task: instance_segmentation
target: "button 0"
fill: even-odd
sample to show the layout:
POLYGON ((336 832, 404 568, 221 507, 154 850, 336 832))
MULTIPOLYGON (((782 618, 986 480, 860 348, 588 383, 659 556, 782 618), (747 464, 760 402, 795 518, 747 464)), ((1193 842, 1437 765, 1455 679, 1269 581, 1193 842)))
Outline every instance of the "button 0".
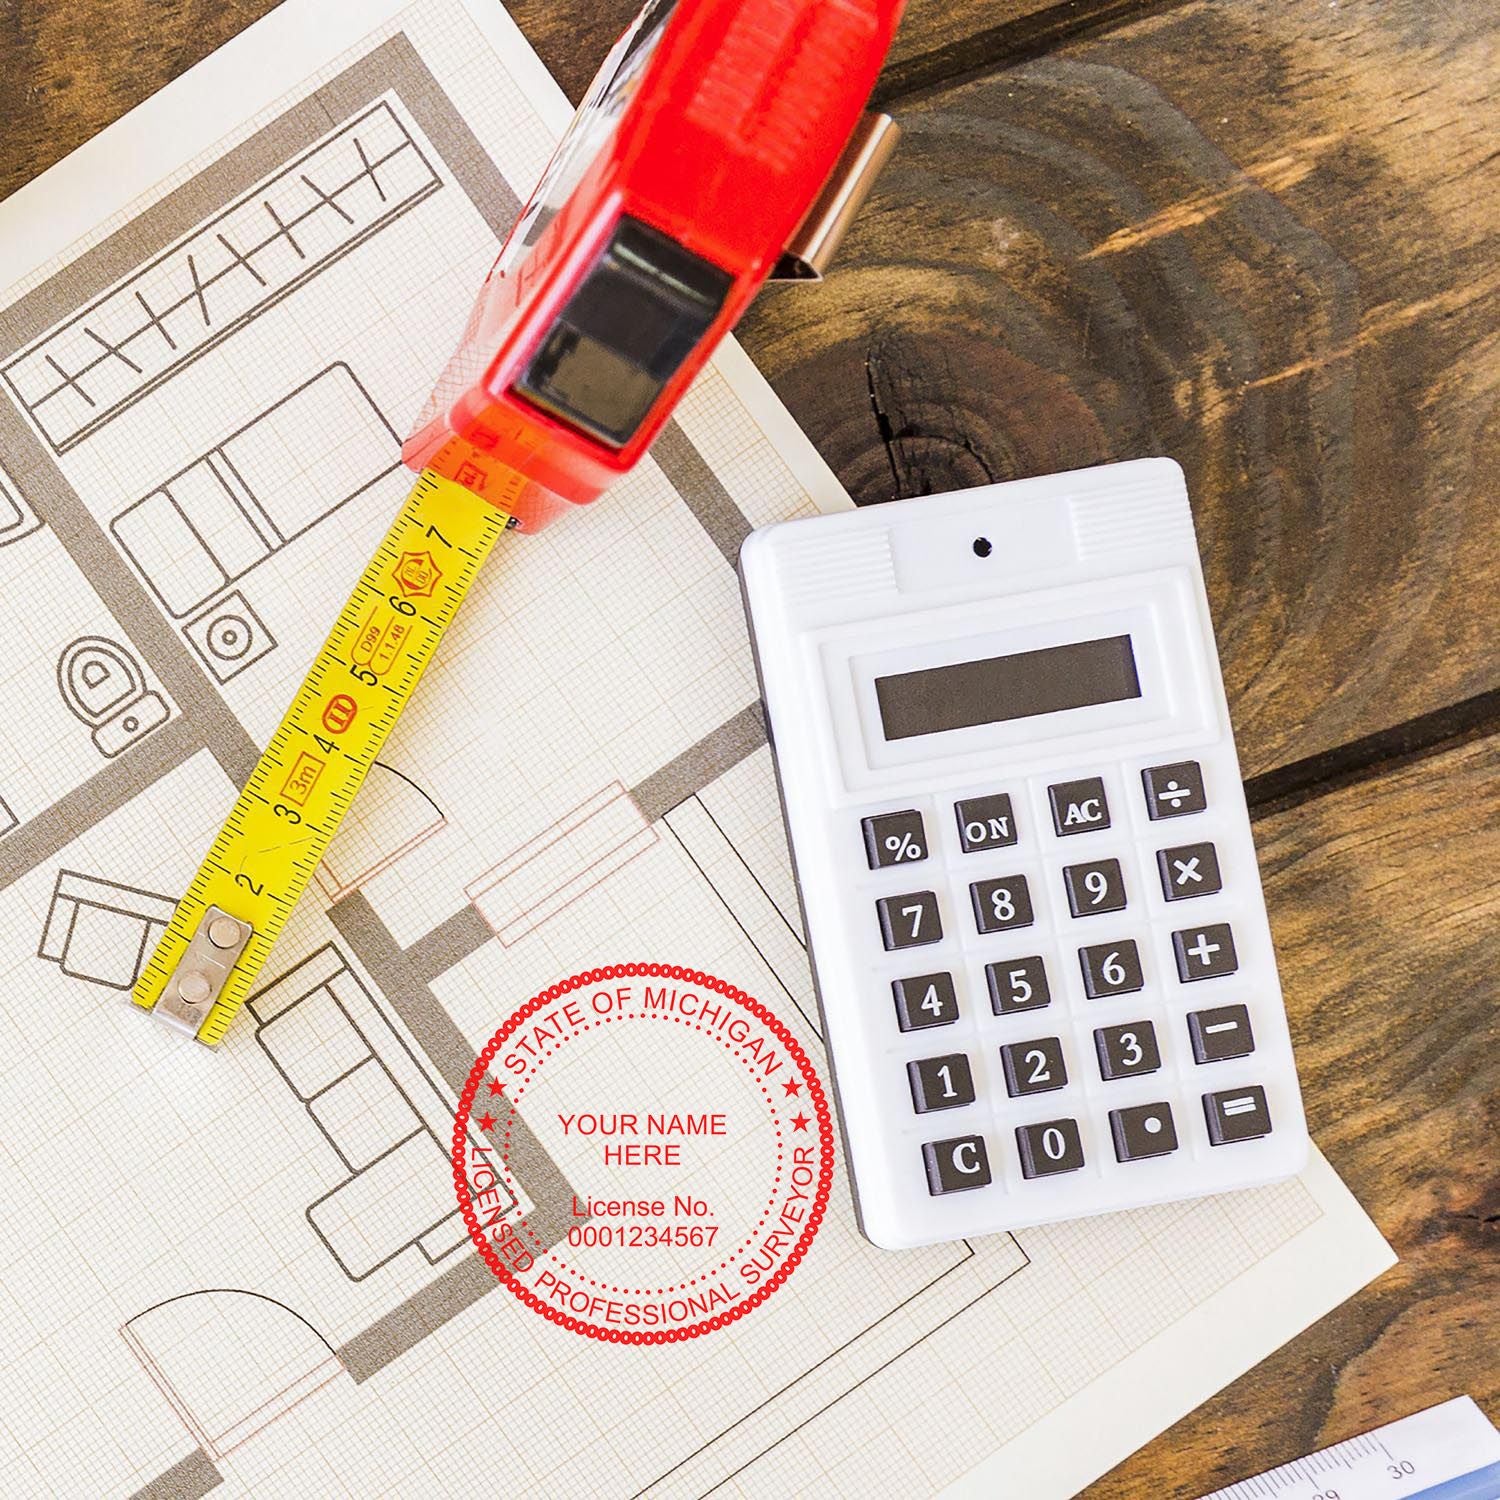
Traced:
POLYGON ((1264 1089, 1258 1085, 1203 1095, 1203 1105, 1210 1142, 1215 1146, 1263 1137, 1271 1132, 1270 1116, 1264 1089))
POLYGON ((1175 958, 1180 980, 1185 983, 1234 973, 1237 969, 1237 957, 1232 933, 1228 923, 1217 923, 1194 929, 1186 929, 1172 933, 1175 958))
POLYGON ((873 870, 924 860, 928 852, 922 813, 913 809, 863 818, 862 823, 863 837, 869 868, 873 870))
POLYGON ((1201 767, 1195 760, 1146 768, 1141 772, 1148 814, 1152 821, 1199 812, 1207 806, 1201 767))
POLYGON ((1110 816, 1102 778, 1092 777, 1048 786, 1048 794, 1054 828, 1059 837, 1110 827, 1110 816))
POLYGON ((934 1196, 986 1186, 992 1181, 984 1138, 978 1134, 925 1143, 922 1148, 925 1168, 930 1194, 934 1196))
POLYGON ((1203 1064, 1246 1056, 1254 1051, 1254 1039, 1247 1008, 1243 1003, 1188 1014, 1187 1019, 1193 1053, 1197 1063, 1203 1064))
POLYGON ((1023 1176, 1028 1179, 1082 1169, 1085 1162, 1077 1121, 1069 1117, 1016 1128, 1015 1132, 1023 1176))
POLYGON ((962 851, 977 852, 1014 845, 1018 838, 1010 795, 1001 793, 960 801, 954 804, 962 851))
POLYGON ((1212 841, 1158 850, 1157 862, 1164 897, 1168 902, 1217 893, 1222 889, 1221 875, 1215 847, 1212 841))

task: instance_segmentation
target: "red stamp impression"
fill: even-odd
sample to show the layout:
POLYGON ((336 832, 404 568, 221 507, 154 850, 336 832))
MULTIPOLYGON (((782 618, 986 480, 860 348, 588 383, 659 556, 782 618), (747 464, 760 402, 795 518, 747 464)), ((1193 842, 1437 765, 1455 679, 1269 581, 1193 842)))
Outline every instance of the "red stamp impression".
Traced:
POLYGON ((835 1138, 826 1094, 803 1047, 777 1017, 752 997, 706 973, 658 964, 624 964, 578 974, 535 996, 509 1017, 482 1051, 460 1098, 451 1151, 455 1188, 469 1235, 492 1272, 523 1303, 555 1323, 589 1337, 622 1344, 658 1344, 700 1336, 743 1317, 780 1287, 804 1257, 824 1217, 832 1182, 835 1138))

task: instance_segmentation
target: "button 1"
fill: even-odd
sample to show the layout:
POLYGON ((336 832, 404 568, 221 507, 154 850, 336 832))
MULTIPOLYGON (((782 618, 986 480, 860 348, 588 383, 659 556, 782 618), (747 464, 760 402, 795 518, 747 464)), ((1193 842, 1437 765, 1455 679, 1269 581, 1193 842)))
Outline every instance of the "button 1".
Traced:
POLYGON ((936 1196, 990 1185, 992 1179, 984 1139, 980 1134, 924 1143, 922 1150, 930 1195, 936 1196))
POLYGON ((1111 858, 1084 864, 1069 866, 1064 869, 1064 882, 1071 912, 1075 918, 1093 914, 1120 910, 1126 907, 1126 894, 1119 860, 1111 858))
POLYGON ((1110 816, 1102 778, 1092 777, 1048 786, 1048 794, 1055 831, 1060 837, 1110 827, 1110 816))
POLYGON ((951 1024, 957 1021, 959 1013, 953 978, 950 973, 942 972, 894 980, 892 986, 900 1031, 906 1032, 951 1024))
POLYGON ((1117 1159, 1121 1163, 1169 1154, 1177 1149, 1178 1141, 1169 1103, 1162 1102, 1109 1111, 1109 1120, 1117 1159))
POLYGON ((1237 956, 1229 923, 1220 923, 1174 932, 1172 936, 1179 978, 1184 983, 1231 974, 1237 970, 1237 956))
POLYGON ((1203 1100, 1206 1122, 1211 1145, 1218 1145, 1259 1138, 1271 1133, 1271 1122, 1264 1090, 1261 1086, 1250 1086, 1245 1088, 1205 1094, 1203 1100))
POLYGON ((1150 1021, 1144 1020, 1099 1028, 1093 1033, 1101 1076, 1106 1081, 1152 1073, 1160 1068, 1161 1060, 1153 1025, 1150 1021))
POLYGON ((880 898, 876 904, 884 946, 888 951, 939 942, 943 935, 935 894, 929 890, 880 898))
POLYGON ((1206 807, 1206 798, 1200 764, 1195 761, 1186 761, 1147 768, 1141 772, 1148 814, 1151 819, 1156 820, 1200 812, 1206 807))
POLYGON ((1012 1098, 1064 1088, 1068 1081, 1059 1037, 1048 1037, 1025 1042, 1003 1045, 1000 1050, 1007 1092, 1012 1098))
POLYGON ((1016 1138, 1023 1176, 1028 1179, 1081 1169, 1085 1163, 1077 1120, 1064 1118, 1016 1128, 1016 1138))
POLYGON ((1027 880, 1021 875, 971 883, 971 897, 978 933, 988 934, 1031 925, 1034 919, 1027 880))
POLYGON ((912 1061, 907 1064, 908 1078, 915 1110, 920 1113, 960 1107, 973 1103, 976 1097, 968 1057, 963 1052, 912 1061))
POLYGON ((1086 994, 1092 999, 1137 991, 1143 988, 1144 980, 1135 940, 1125 939, 1117 942, 1094 945, 1078 949, 1079 957, 1086 994))
POLYGON ((1039 954, 1015 959, 994 961, 986 965, 985 971, 993 1012, 998 1015, 1043 1008, 1050 1003, 1050 992, 1043 959, 1039 954))
POLYGON ((868 865, 871 870, 924 860, 928 853, 922 814, 917 810, 910 809, 863 818, 862 827, 868 865))
POLYGON ((1157 851, 1157 862, 1164 898, 1170 901, 1217 893, 1222 889, 1220 870, 1214 843, 1204 842, 1157 851))
POLYGON ((1018 835, 1013 815, 1011 799, 1008 794, 999 793, 954 803, 962 851, 976 852, 1015 845, 1018 835))
POLYGON ((1254 1039, 1247 1008, 1243 1003, 1189 1014, 1187 1019, 1193 1053, 1197 1063, 1202 1064, 1246 1056, 1254 1051, 1254 1039))

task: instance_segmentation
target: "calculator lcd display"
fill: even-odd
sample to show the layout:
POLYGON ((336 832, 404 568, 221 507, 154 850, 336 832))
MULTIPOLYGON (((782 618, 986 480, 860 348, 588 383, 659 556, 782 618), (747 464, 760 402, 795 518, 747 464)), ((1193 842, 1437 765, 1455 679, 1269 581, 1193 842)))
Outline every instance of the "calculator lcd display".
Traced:
POLYGON ((1030 717, 1142 697, 1130 635, 1126 634, 974 661, 963 662, 875 678, 875 687, 885 738, 889 741, 1030 717))

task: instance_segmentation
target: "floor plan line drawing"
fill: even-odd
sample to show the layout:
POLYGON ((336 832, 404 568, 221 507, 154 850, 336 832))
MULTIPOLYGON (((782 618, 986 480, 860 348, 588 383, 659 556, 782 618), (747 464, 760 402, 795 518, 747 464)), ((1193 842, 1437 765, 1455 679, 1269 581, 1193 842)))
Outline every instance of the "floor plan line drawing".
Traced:
POLYGON ((76 871, 60 869, 38 948, 38 956, 58 964, 70 976, 128 993, 172 915, 176 900, 156 893, 76 871))
POLYGON ((274 650, 277 644, 275 637, 241 592, 233 590, 217 600, 197 617, 184 623, 182 633, 218 683, 227 682, 274 650))
POLYGON ((184 240, 142 267, 133 277, 11 360, 1 372, 16 399, 58 452, 63 452, 231 333, 441 186, 415 141, 387 105, 377 104, 184 240), (108 395, 91 389, 90 377, 123 366, 135 378, 108 395), (335 235, 322 234, 315 255, 306 248, 314 218, 322 231, 330 213, 340 228, 335 235), (99 331, 121 321, 122 303, 133 315, 123 333, 99 331), (371 201, 356 213, 355 191, 367 183, 371 201), (383 139, 372 159, 360 133, 383 139), (397 162, 410 161, 413 170, 398 184, 397 162))

